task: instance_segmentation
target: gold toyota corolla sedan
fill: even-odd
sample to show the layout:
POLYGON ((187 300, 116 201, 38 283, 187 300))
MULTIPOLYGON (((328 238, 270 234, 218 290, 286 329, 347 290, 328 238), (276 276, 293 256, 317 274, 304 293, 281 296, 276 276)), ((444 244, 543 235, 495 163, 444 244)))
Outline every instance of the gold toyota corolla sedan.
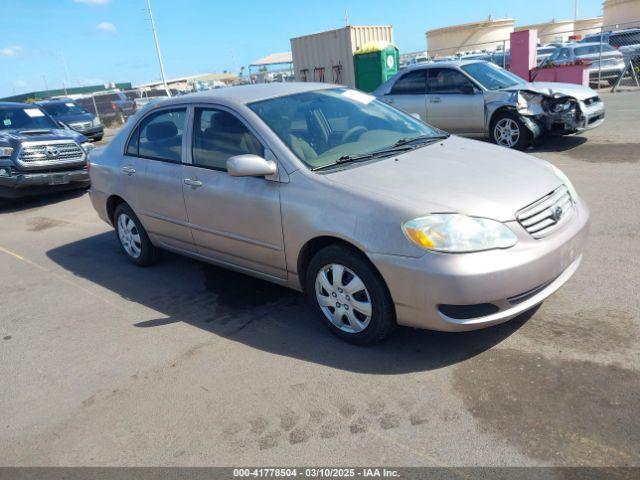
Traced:
POLYGON ((580 264, 587 236, 589 212, 567 177, 550 163, 516 151, 447 134, 361 92, 327 84, 291 83, 233 87, 153 103, 136 114, 106 147, 94 150, 90 156, 91 200, 100 217, 114 226, 124 255, 141 267, 155 262, 159 248, 169 250, 306 292, 324 323, 336 334, 350 342, 364 344, 383 340, 399 325, 447 331, 464 331, 500 324, 540 304, 571 277, 580 264))

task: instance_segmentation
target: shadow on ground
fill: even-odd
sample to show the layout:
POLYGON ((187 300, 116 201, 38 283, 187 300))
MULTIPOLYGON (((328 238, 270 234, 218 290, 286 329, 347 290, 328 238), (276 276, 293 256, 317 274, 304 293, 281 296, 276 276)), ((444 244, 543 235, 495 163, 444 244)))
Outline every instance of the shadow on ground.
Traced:
POLYGON ((587 137, 576 136, 546 135, 536 141, 532 148, 528 149, 526 153, 549 152, 564 152, 579 147, 587 142, 587 137))
POLYGON ((159 313, 159 318, 134 323, 131 328, 158 328, 176 322, 183 322, 261 350, 345 370, 374 374, 395 374, 436 369, 460 362, 493 347, 517 330, 533 313, 494 328, 464 333, 447 333, 401 328, 383 344, 367 347, 357 347, 343 342, 332 335, 317 318, 301 294, 264 281, 171 254, 165 253, 157 265, 148 269, 132 266, 120 251, 112 233, 103 233, 48 251, 47 255, 64 269, 116 293, 126 299, 145 306, 159 313))
POLYGON ((80 197, 86 194, 87 190, 84 189, 61 192, 57 192, 44 194, 40 194, 36 196, 30 196, 14 199, 8 199, 0 198, 0 213, 14 213, 54 204, 80 197))

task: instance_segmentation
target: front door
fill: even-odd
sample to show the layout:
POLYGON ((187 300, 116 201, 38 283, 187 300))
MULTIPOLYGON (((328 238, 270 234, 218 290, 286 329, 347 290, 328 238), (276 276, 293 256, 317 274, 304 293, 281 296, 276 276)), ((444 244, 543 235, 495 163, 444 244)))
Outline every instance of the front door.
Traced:
POLYGON ((280 207, 280 183, 261 177, 231 177, 226 170, 226 160, 233 156, 243 154, 265 155, 265 149, 262 144, 244 123, 232 113, 222 108, 196 107, 193 114, 193 133, 191 143, 191 164, 183 166, 183 187, 185 203, 194 241, 200 254, 220 263, 281 279, 286 278, 286 271, 280 207))
POLYGON ((128 184, 126 198, 149 234, 159 244, 186 250, 193 250, 193 241, 188 224, 182 189, 183 132, 185 127, 186 108, 170 108, 155 112, 144 119, 131 137, 127 146, 125 159, 122 166, 122 174, 128 184))
POLYGON ((422 121, 427 121, 426 100, 426 80, 427 76, 426 69, 421 68, 409 71, 400 77, 391 88, 390 92, 379 99, 410 114, 418 115, 422 121))
POLYGON ((427 122, 441 129, 452 133, 471 134, 482 134, 484 130, 485 117, 484 110, 484 97, 480 89, 473 84, 467 77, 457 70, 450 68, 433 68, 428 70, 429 74, 427 80, 427 122))

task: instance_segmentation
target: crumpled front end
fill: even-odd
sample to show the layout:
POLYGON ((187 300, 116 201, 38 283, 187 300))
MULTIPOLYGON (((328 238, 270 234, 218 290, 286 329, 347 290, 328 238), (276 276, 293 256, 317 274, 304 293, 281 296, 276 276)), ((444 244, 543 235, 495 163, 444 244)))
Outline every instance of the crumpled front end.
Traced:
POLYGON ((488 111, 489 119, 497 109, 507 107, 519 114, 523 122, 530 130, 535 139, 544 133, 565 134, 573 134, 597 127, 604 121, 605 111, 603 102, 595 92, 590 96, 583 98, 558 91, 522 88, 517 90, 499 92, 495 99, 488 102, 488 111))

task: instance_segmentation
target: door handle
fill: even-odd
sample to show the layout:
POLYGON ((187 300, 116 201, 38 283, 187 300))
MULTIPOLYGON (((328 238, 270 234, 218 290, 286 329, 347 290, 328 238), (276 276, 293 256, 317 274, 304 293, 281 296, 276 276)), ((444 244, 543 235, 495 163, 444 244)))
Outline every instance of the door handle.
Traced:
POLYGON ((185 178, 184 180, 184 184, 185 184, 192 187, 193 189, 201 187, 203 184, 202 182, 194 178, 185 178))
POLYGON ((132 166, 125 166, 120 170, 130 176, 137 172, 136 171, 132 166))
POLYGON ((441 101, 440 97, 431 97, 430 102, 431 103, 440 103, 441 101))

